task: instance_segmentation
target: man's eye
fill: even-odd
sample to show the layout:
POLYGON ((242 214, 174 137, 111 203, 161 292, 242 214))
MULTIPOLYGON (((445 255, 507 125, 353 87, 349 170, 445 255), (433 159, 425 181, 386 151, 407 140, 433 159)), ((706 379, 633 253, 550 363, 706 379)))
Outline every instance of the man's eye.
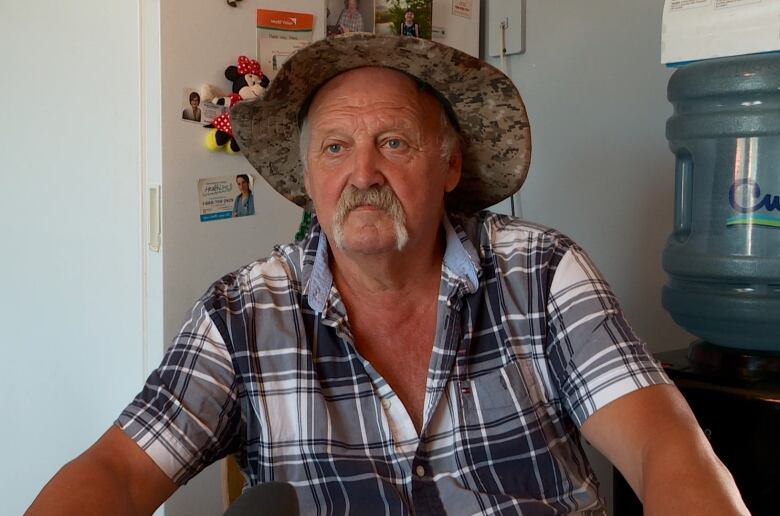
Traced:
POLYGON ((341 144, 335 143, 331 144, 327 146, 327 151, 330 153, 336 153, 341 152, 342 148, 341 144))
POLYGON ((389 148, 394 149, 400 149, 403 143, 401 139, 396 138, 392 138, 386 141, 386 143, 389 148))

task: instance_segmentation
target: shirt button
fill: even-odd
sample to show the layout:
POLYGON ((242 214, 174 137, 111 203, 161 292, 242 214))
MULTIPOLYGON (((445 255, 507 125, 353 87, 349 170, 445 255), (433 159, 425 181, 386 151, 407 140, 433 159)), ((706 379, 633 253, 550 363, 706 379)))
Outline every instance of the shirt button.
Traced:
POLYGON ((422 465, 418 465, 415 470, 418 477, 422 478, 425 474, 425 469, 422 465))
POLYGON ((383 399, 381 402, 382 405, 385 410, 389 410, 391 406, 392 402, 388 399, 383 399))

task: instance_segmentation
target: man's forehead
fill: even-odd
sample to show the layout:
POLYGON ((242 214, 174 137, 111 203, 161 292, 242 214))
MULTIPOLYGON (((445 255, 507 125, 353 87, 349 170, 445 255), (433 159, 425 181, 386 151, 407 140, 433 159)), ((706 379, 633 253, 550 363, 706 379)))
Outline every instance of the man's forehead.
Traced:
POLYGON ((300 113, 299 120, 309 117, 316 111, 326 110, 343 105, 364 105, 368 107, 379 106, 383 100, 397 105, 401 108, 410 108, 422 111, 429 111, 432 101, 441 104, 436 97, 422 87, 422 82, 401 71, 380 67, 363 67, 343 72, 330 79, 315 91, 300 113))
POLYGON ((330 79, 325 83, 314 93, 311 104, 314 105, 319 99, 334 94, 348 94, 361 87, 381 84, 403 94, 417 89, 415 80, 405 73, 393 69, 380 67, 362 67, 343 72, 330 79))
POLYGON ((338 108, 318 110, 310 119, 311 135, 318 135, 317 138, 336 133, 344 135, 364 131, 371 133, 377 133, 391 130, 403 132, 409 136, 422 134, 426 133, 426 128, 432 130, 433 128, 427 127, 425 115, 408 106, 399 106, 391 107, 379 105, 375 105, 366 109, 340 110, 338 108))

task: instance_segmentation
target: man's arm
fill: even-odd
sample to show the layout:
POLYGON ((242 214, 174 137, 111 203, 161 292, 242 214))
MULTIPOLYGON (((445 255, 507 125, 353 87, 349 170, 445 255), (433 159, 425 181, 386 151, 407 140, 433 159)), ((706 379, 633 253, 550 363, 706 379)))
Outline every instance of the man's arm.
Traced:
POLYGON ((101 515, 105 514, 130 515, 150 514, 178 488, 159 468, 145 452, 118 427, 112 426, 96 443, 74 460, 65 465, 46 485, 25 514, 30 516, 43 515, 101 515))
POLYGON ((743 502, 731 475, 714 453, 690 409, 677 388, 671 385, 656 385, 634 391, 617 399, 598 410, 585 421, 581 428, 582 435, 617 467, 643 502, 645 515, 684 514, 690 516, 704 515, 709 516, 749 514, 743 502))

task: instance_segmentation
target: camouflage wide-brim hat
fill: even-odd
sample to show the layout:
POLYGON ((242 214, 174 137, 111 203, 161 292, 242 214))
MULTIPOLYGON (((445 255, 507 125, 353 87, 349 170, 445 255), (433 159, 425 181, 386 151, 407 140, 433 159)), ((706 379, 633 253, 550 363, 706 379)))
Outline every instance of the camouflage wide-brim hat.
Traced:
POLYGON ((447 195, 446 203, 451 210, 468 213, 488 207, 510 196, 520 188, 528 172, 531 150, 530 129, 526 111, 520 95, 511 80, 495 67, 456 49, 427 40, 410 37, 352 33, 315 42, 291 55, 273 80, 262 98, 240 102, 232 108, 230 115, 233 132, 246 158, 274 189, 299 206, 313 208, 305 191, 299 147, 299 114, 319 87, 340 73, 360 67, 383 67, 398 70, 414 77, 432 87, 447 104, 455 117, 462 141, 463 162, 461 179, 457 187, 447 195))

